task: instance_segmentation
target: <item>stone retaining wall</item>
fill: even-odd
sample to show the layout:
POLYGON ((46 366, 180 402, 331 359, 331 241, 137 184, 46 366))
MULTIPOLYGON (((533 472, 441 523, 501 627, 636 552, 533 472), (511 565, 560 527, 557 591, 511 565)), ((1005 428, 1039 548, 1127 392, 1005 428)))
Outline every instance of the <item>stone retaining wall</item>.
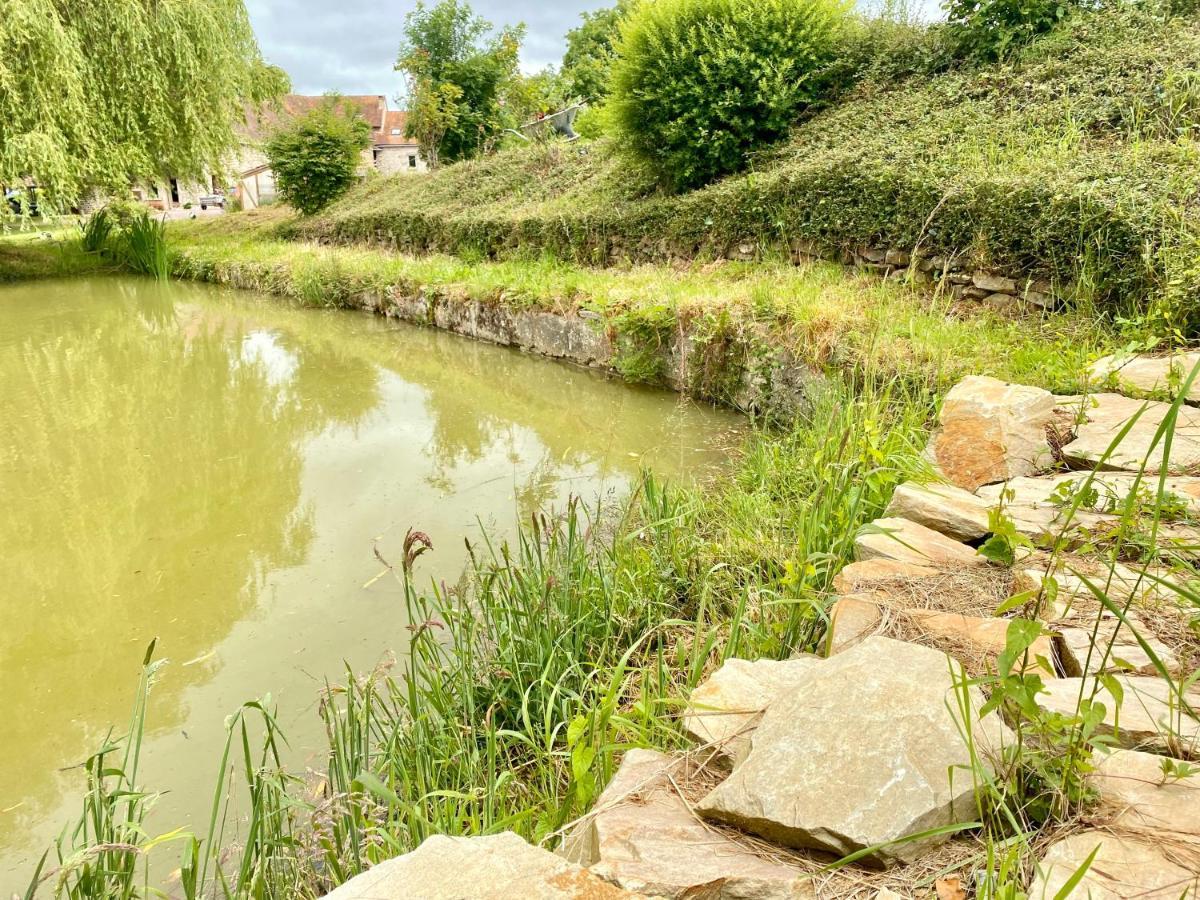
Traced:
MULTIPOLYGON (((1002 312, 1049 310, 1063 306, 1063 298, 1071 293, 1069 286, 1057 285, 1047 280, 1027 277, 1013 277, 967 266, 956 259, 939 256, 925 256, 899 248, 885 248, 861 246, 851 251, 834 251, 815 242, 797 239, 791 243, 791 255, 795 262, 817 259, 834 262, 875 273, 888 279, 909 280, 919 285, 942 289, 956 300, 974 301, 1002 312)), ((740 260, 754 259, 755 253, 754 245, 741 244, 729 257, 740 260)))
MULTIPOLYGON (((445 297, 430 291, 407 294, 395 289, 387 293, 369 292, 359 296, 358 307, 412 324, 435 327, 465 336, 581 365, 617 373, 618 350, 614 330, 599 314, 586 311, 564 314, 542 310, 517 310, 497 303, 445 297)), ((746 332, 735 338, 740 345, 732 355, 749 363, 734 366, 714 379, 710 360, 704 360, 704 341, 682 322, 655 352, 661 361, 663 383, 681 393, 729 406, 749 414, 789 420, 807 408, 812 393, 825 377, 774 341, 766 329, 746 332)))

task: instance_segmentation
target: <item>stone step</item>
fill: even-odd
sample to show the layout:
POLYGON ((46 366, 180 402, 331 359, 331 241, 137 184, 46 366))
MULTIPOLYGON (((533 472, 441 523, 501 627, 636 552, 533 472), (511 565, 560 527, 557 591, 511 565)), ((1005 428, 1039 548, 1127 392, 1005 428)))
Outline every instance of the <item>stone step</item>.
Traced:
POLYGON ((767 859, 698 819, 676 787, 686 779, 686 761, 656 751, 635 749, 627 752, 616 775, 596 802, 593 812, 568 834, 561 852, 571 861, 588 867, 593 874, 628 891, 674 900, 702 897, 761 900, 803 900, 817 897, 811 878, 797 868, 767 859))
MULTIPOLYGON (((1119 685, 1123 695, 1119 703, 1102 683, 1093 677, 1057 679, 1045 682, 1045 692, 1038 695, 1037 702, 1046 710, 1070 716, 1077 712, 1080 697, 1093 697, 1106 708, 1100 729, 1101 733, 1113 734, 1120 747, 1193 755, 1200 751, 1200 722, 1181 706, 1173 687, 1159 677, 1111 675, 1119 685)), ((1191 710, 1200 711, 1200 689, 1193 687, 1183 696, 1191 710)))
MULTIPOLYGON (((996 659, 1005 648, 1010 619, 972 616, 935 610, 897 607, 884 594, 856 594, 839 597, 832 609, 827 648, 827 655, 839 654, 877 633, 941 650, 959 660, 974 674, 980 660, 987 662, 986 671, 995 672, 996 659)), ((1048 634, 1037 639, 1030 649, 1026 671, 1036 671, 1046 678, 1057 677, 1052 637, 1048 634)))
MULTIPOLYGON (((1132 399, 1118 394, 1103 393, 1088 396, 1077 400, 1076 417, 1085 421, 1075 427, 1075 438, 1062 448, 1063 457, 1071 467, 1101 470, 1158 473, 1164 469, 1164 442, 1156 439, 1158 430, 1171 409, 1170 404, 1132 399), (1121 433, 1128 423, 1130 430, 1121 437, 1121 433)), ((1169 474, 1186 475, 1200 468, 1200 410, 1184 407, 1179 411, 1165 468, 1169 474)))
POLYGON ((941 484, 920 484, 908 482, 897 487, 885 512, 886 517, 908 519, 956 540, 966 542, 979 539, 989 533, 989 516, 990 504, 968 491, 953 485, 941 484))
POLYGON ((1170 833, 1173 840, 1181 840, 1200 849, 1200 771, 1180 776, 1186 761, 1133 750, 1118 750, 1100 758, 1094 772, 1088 776, 1089 784, 1098 792, 1100 807, 1096 814, 1107 827, 1164 835, 1170 833))
POLYGON ((1134 635, 1135 631, 1170 673, 1174 674, 1179 668, 1179 662, 1174 652, 1151 632, 1137 616, 1127 615, 1125 624, 1114 616, 1106 616, 1078 626, 1058 626, 1056 643, 1064 674, 1074 677, 1124 671, 1141 675, 1158 675, 1159 671, 1153 660, 1134 635))
POLYGON ((738 763, 749 750, 751 733, 764 711, 776 697, 794 690, 797 684, 803 683, 812 667, 821 663, 817 657, 811 656, 781 661, 762 659, 754 661, 731 658, 692 691, 682 719, 683 730, 701 745, 710 747, 730 764, 738 763))
MULTIPOLYGON (((976 809, 968 752, 952 709, 956 708, 954 680, 955 663, 939 651, 881 637, 872 637, 853 648, 811 668, 808 678, 770 705, 752 737, 750 752, 730 776, 696 806, 702 814, 785 845, 827 852, 839 856, 883 844, 864 857, 867 864, 888 865, 912 861, 949 838, 947 834, 912 841, 911 836, 938 826, 973 820, 976 809)), ((997 750, 1011 735, 997 716, 977 717, 983 696, 972 687, 968 690, 977 747, 997 750)))
POLYGON ((380 863, 325 896, 325 900, 400 900, 419 897, 423 900, 460 900, 468 896, 475 900, 510 900, 517 897, 533 900, 630 900, 644 896, 620 888, 551 852, 531 845, 511 831, 495 835, 479 837, 450 837, 437 835, 427 838, 416 850, 380 863))
MULTIPOLYGON (((1122 394, 1139 398, 1151 397, 1157 399, 1176 397, 1193 369, 1200 363, 1200 351, 1189 351, 1157 356, 1118 354, 1102 357, 1089 368, 1089 379, 1092 386, 1101 389, 1113 389, 1122 394)), ((1191 386, 1185 399, 1190 403, 1200 403, 1200 377, 1191 386)))
POLYGON ((1040 861, 1028 894, 1030 900, 1146 900, 1196 900, 1200 895, 1200 869, 1193 860, 1180 863, 1177 851, 1145 836, 1094 829, 1087 829, 1055 842, 1040 861), (1068 890, 1068 882, 1091 858, 1091 864, 1073 889, 1068 890))
POLYGON ((915 565, 950 568, 984 567, 988 565, 987 559, 979 555, 974 548, 910 520, 901 518, 880 518, 861 530, 855 541, 855 556, 860 561, 880 558, 915 565))

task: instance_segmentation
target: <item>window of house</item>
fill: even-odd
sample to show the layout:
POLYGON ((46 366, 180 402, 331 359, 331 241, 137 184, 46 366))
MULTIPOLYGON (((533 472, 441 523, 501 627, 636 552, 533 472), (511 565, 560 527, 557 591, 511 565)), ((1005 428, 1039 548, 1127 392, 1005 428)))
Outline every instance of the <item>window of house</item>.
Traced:
POLYGON ((408 157, 408 164, 410 168, 416 168, 417 164, 417 156, 411 153, 408 157))

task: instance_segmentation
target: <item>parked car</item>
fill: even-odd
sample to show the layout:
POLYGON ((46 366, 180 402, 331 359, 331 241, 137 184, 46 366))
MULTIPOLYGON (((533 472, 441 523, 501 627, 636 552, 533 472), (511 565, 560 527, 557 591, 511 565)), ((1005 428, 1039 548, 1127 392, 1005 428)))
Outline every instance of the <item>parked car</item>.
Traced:
POLYGON ((204 195, 199 198, 199 204, 202 210, 206 210, 210 206, 225 209, 226 199, 222 192, 217 191, 212 193, 204 195))
POLYGON ((38 215, 38 209, 35 189, 9 189, 4 192, 4 201, 14 215, 23 215, 22 200, 27 198, 29 206, 28 211, 29 215, 34 216, 38 215))

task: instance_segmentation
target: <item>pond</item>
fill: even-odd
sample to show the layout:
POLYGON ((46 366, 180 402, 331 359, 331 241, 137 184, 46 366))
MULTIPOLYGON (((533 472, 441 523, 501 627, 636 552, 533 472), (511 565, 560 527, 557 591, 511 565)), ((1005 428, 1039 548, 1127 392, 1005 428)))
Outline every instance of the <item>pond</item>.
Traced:
POLYGON ((245 700, 271 693, 292 746, 292 764, 321 766, 316 698, 325 678, 341 680, 345 664, 366 671, 405 642, 401 591, 373 554, 393 560, 410 525, 430 534, 436 553, 423 557, 422 576, 454 582, 467 562, 464 542, 485 527, 500 537, 512 535, 519 517, 577 494, 593 502, 624 493, 643 465, 665 477, 694 479, 721 466, 742 425, 739 417, 662 392, 626 386, 602 374, 362 314, 291 308, 278 300, 206 286, 114 277, 0 286, 0 712, 6 753, 0 771, 0 895, 22 890, 41 852, 77 810, 82 777, 76 766, 127 718, 144 649, 157 637, 157 656, 169 659, 153 690, 142 781, 165 792, 157 811, 163 824, 201 826, 224 740, 223 719, 245 700))

